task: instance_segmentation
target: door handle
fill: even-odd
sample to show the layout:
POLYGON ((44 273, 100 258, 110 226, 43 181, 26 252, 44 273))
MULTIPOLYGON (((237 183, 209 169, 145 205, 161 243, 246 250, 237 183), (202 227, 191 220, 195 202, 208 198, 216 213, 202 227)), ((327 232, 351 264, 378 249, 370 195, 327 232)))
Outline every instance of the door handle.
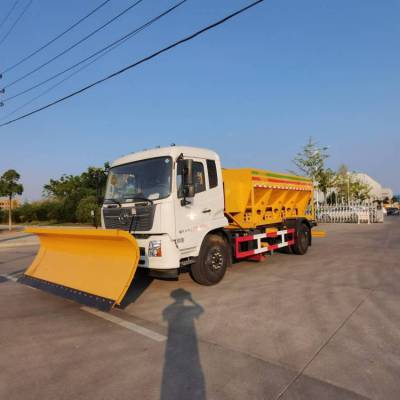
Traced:
POLYGON ((205 209, 201 212, 204 213, 210 213, 211 211, 211 209, 205 209))

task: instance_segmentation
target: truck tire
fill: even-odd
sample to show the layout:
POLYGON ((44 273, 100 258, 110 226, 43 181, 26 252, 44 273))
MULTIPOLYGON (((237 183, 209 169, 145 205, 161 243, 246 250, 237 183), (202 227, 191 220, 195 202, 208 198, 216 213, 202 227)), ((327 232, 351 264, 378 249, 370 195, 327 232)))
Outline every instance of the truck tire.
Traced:
POLYGON ((224 238, 218 235, 211 234, 206 236, 202 244, 199 255, 195 263, 191 267, 191 276, 194 281, 200 284, 209 286, 214 285, 221 281, 225 274, 227 268, 230 263, 230 253, 228 245, 224 238))
POLYGON ((291 247, 293 253, 298 255, 302 255, 306 254, 307 251, 309 246, 310 240, 310 236, 311 232, 309 226, 304 223, 302 223, 299 227, 297 231, 295 236, 296 236, 295 242, 291 247))

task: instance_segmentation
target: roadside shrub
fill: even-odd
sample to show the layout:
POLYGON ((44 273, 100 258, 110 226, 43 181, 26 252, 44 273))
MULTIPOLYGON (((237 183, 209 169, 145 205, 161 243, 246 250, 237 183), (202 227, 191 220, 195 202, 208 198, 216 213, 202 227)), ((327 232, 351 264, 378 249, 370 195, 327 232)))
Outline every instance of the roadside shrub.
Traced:
POLYGON ((13 211, 13 220, 16 222, 24 223, 41 222, 62 221, 63 213, 63 206, 60 201, 51 199, 51 200, 38 201, 30 203, 26 202, 18 208, 13 211))
MULTIPOLYGON (((0 223, 3 224, 8 224, 8 218, 9 213, 7 208, 7 210, 0 209, 0 223)), ((14 222, 16 223, 20 222, 19 219, 19 214, 18 209, 13 209, 12 212, 12 220, 13 224, 14 222)))
POLYGON ((30 203, 26 202, 23 204, 18 208, 13 211, 13 213, 14 221, 23 223, 26 222, 30 222, 37 219, 36 212, 36 208, 34 203, 30 203))
MULTIPOLYGON (((21 223, 21 214, 18 208, 12 210, 12 222, 15 223, 21 223)), ((8 223, 8 210, 7 212, 7 216, 6 218, 8 223)))
POLYGON ((96 221, 99 221, 100 214, 100 210, 97 203, 95 196, 89 196, 80 200, 76 212, 76 221, 83 223, 92 223, 93 221, 92 211, 95 211, 96 221))
POLYGON ((47 213, 47 220, 51 221, 60 222, 67 222, 66 214, 64 209, 64 205, 63 201, 57 200, 48 200, 46 205, 47 213))

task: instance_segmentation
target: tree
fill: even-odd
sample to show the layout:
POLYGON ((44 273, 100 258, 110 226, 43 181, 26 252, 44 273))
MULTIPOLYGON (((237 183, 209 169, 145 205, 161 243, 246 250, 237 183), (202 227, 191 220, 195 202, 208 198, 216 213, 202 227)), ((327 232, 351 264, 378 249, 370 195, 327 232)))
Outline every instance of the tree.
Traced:
POLYGON ((324 200, 326 203, 328 190, 334 187, 336 180, 336 175, 334 171, 329 168, 325 169, 325 161, 329 156, 327 152, 328 147, 324 146, 318 146, 311 136, 308 142, 303 148, 302 151, 298 153, 293 160, 293 162, 301 173, 312 179, 317 189, 321 191, 324 195, 324 200))
POLYGON ((43 221, 50 222, 57 222, 63 220, 62 206, 61 202, 56 199, 49 199, 45 200, 42 200, 29 203, 30 202, 24 202, 18 209, 14 210, 13 215, 18 218, 19 222, 26 223, 43 221))
POLYGON ((337 204, 337 195, 335 191, 332 191, 327 197, 326 201, 329 205, 333 205, 337 204))
POLYGON ((341 164, 339 167, 337 174, 336 188, 337 196, 337 200, 344 202, 349 202, 350 198, 350 176, 348 168, 345 164, 341 164))
POLYGON ((351 198, 354 200, 362 202, 370 198, 370 193, 371 189, 369 185, 363 183, 357 179, 355 179, 351 177, 350 184, 350 190, 351 198))
POLYGON ((310 137, 308 143, 304 146, 302 151, 298 153, 292 161, 301 172, 303 174, 310 178, 312 178, 315 183, 318 176, 324 168, 324 162, 329 156, 327 153, 328 147, 324 146, 323 147, 319 147, 312 137, 310 137))
POLYGON ((35 205, 35 203, 24 202, 18 209, 19 217, 20 221, 24 223, 30 222, 38 220, 37 215, 37 211, 35 205))
POLYGON ((346 165, 342 164, 339 168, 337 175, 336 188, 337 194, 337 198, 347 203, 351 200, 359 201, 362 202, 366 200, 370 197, 369 194, 371 190, 370 186, 361 182, 354 174, 350 173, 346 165))
POLYGON ((12 200, 15 195, 21 195, 23 192, 23 185, 18 182, 20 179, 20 175, 16 170, 10 169, 3 174, 0 179, 0 195, 8 197, 9 201, 9 210, 8 215, 9 229, 11 232, 12 226, 12 200))
POLYGON ((44 195, 50 199, 57 200, 62 207, 58 209, 60 222, 75 222, 81 218, 83 214, 79 213, 80 217, 78 218, 77 210, 81 201, 86 198, 93 197, 98 205, 102 204, 107 176, 108 163, 106 163, 103 168, 89 167, 86 171, 79 175, 63 175, 59 180, 51 179, 49 183, 44 186, 44 195))
POLYGON ((321 169, 316 178, 316 181, 319 189, 324 195, 324 202, 326 202, 328 197, 328 193, 329 189, 333 188, 335 185, 337 181, 337 175, 332 169, 328 168, 326 169, 321 169))
POLYGON ((76 212, 76 218, 78 222, 87 223, 94 223, 95 226, 98 226, 100 217, 100 208, 98 204, 95 196, 90 196, 82 199, 79 203, 76 212))

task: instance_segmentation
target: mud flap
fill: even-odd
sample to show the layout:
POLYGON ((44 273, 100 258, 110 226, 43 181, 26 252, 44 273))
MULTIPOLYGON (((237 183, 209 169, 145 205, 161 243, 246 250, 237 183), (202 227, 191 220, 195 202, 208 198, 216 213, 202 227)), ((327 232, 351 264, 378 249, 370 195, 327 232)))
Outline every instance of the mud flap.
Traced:
POLYGON ((40 240, 40 249, 32 264, 19 280, 20 282, 79 302, 83 304, 104 310, 108 310, 116 304, 120 304, 132 281, 136 271, 140 255, 136 241, 131 234, 125 231, 64 228, 27 228, 26 231, 37 235, 40 240))

